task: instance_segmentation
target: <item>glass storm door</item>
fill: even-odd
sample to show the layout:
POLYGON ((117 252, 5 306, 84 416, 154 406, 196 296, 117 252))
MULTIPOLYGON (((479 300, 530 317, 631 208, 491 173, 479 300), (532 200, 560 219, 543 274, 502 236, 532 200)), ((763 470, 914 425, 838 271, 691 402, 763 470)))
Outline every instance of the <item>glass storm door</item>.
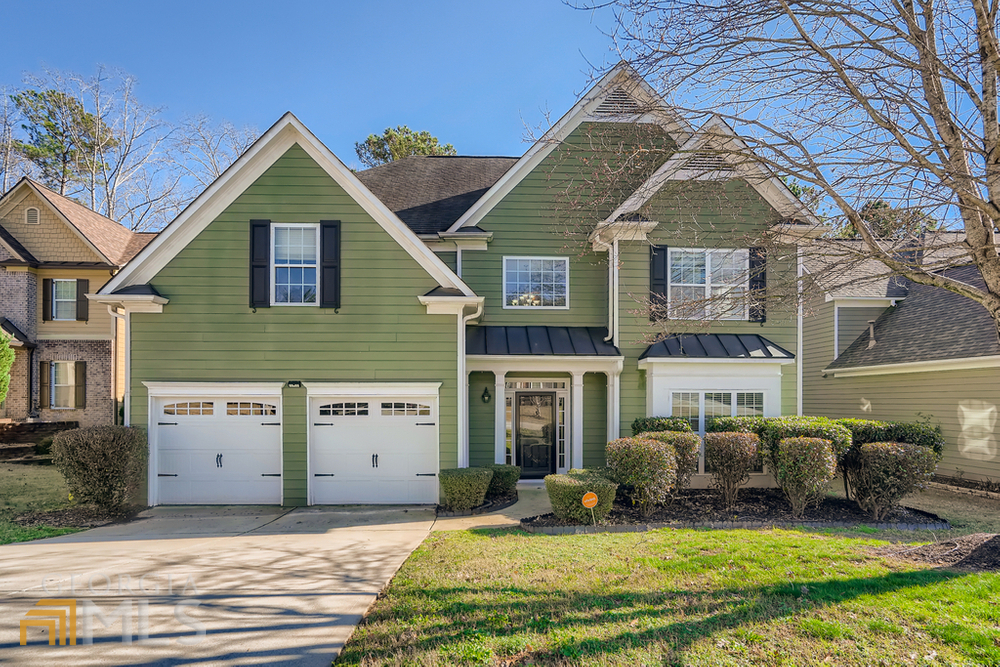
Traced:
POLYGON ((555 393, 517 393, 516 398, 516 433, 518 457, 522 470, 522 478, 540 478, 555 472, 555 448, 556 430, 555 393))

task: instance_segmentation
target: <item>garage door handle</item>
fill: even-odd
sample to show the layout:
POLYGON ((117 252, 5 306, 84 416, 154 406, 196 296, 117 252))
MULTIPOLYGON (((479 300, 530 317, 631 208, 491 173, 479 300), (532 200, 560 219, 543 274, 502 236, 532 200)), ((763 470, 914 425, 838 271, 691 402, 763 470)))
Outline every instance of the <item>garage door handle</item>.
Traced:
POLYGON ((177 474, 166 474, 158 473, 158 477, 176 477, 179 475, 177 474))
POLYGON ((264 473, 266 474, 261 474, 261 476, 275 477, 279 477, 282 475, 278 473, 264 473))
POLYGON ((436 473, 417 473, 416 476, 436 476, 436 473))
POLYGON ((313 475, 316 477, 332 477, 336 475, 332 473, 331 473, 317 473, 313 475))
POLYGON ((419 426, 433 426, 436 424, 432 422, 428 422, 430 423, 417 423, 414 425, 419 426))
POLYGON ((314 423, 314 426, 331 426, 336 425, 333 423, 314 423))
POLYGON ((158 422, 158 425, 176 425, 179 423, 175 422, 158 422))
POLYGON ((260 424, 266 426, 279 426, 282 424, 279 422, 264 422, 260 424))

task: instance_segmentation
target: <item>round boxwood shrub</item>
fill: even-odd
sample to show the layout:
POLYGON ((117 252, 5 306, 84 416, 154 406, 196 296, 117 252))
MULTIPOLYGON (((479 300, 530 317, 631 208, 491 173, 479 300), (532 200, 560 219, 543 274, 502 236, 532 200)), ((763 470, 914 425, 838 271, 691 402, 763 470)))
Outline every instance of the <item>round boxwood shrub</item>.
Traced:
POLYGON ((782 439, 779 443, 776 472, 776 480, 792 506, 793 517, 801 518, 807 506, 822 500, 828 482, 834 478, 837 467, 831 441, 819 438, 796 437, 782 439))
POLYGON ((706 432, 735 432, 754 433, 760 436, 765 425, 769 421, 776 418, 766 417, 744 416, 737 416, 733 417, 714 417, 706 419, 706 432))
POLYGON ((918 445, 932 449, 939 460, 943 452, 944 442, 940 427, 921 422, 884 421, 857 419, 841 419, 836 421, 850 430, 852 434, 852 448, 839 462, 840 468, 844 478, 846 494, 850 498, 854 497, 853 490, 860 465, 860 445, 875 442, 897 442, 918 445))
POLYGON ((488 487, 486 496, 487 500, 503 497, 513 494, 515 490, 521 474, 521 468, 517 466, 502 464, 490 464, 483 467, 493 471, 493 476, 488 487))
POLYGON ((148 449, 145 432, 137 428, 121 426, 99 426, 67 430, 53 436, 51 448, 53 463, 65 477, 73 498, 83 503, 92 503, 101 507, 116 508, 123 506, 133 499, 144 478, 148 449))
POLYGON ((606 447, 606 459, 615 481, 632 489, 632 502, 639 506, 640 513, 645 516, 649 515, 656 506, 665 502, 674 488, 677 477, 677 469, 676 456, 673 445, 658 439, 632 437, 634 438, 620 438, 609 442, 606 447))
POLYGON ((650 432, 641 434, 636 437, 656 440, 667 443, 674 448, 677 469, 675 487, 677 491, 688 488, 692 475, 697 473, 702 440, 697 434, 690 432, 679 432, 665 431, 663 432, 650 432))
POLYGON ((854 478, 854 493, 856 502, 877 521, 888 514, 904 496, 916 490, 924 488, 936 469, 938 458, 931 448, 908 443, 877 442, 862 444, 859 448, 859 465, 854 478))
POLYGON ((691 425, 687 419, 679 417, 641 417, 634 420, 632 424, 632 430, 633 436, 648 432, 692 432, 691 425))
POLYGON ((618 485, 605 477, 585 470, 575 470, 570 473, 561 475, 557 474, 549 475, 544 478, 547 492, 554 513, 558 518, 582 524, 591 524, 595 518, 598 522, 606 517, 612 508, 618 485), (582 497, 589 492, 594 492, 598 497, 598 503, 593 509, 593 520, 591 510, 582 505, 582 497))
POLYGON ((759 438, 755 433, 732 432, 723 432, 719 433, 706 433, 704 440, 706 468, 710 469, 715 487, 720 491, 727 509, 731 509, 736 505, 739 487, 748 482, 750 473, 755 466, 759 456, 759 438))
POLYGON ((824 417, 809 417, 791 416, 768 419, 761 429, 761 448, 771 465, 773 470, 777 470, 777 461, 779 444, 782 439, 804 437, 828 439, 839 465, 852 447, 851 431, 843 425, 824 417))
POLYGON ((445 508, 451 511, 460 511, 469 510, 483 504, 487 490, 494 475, 493 471, 486 468, 472 467, 468 468, 442 469, 439 475, 440 483, 445 499, 445 508))

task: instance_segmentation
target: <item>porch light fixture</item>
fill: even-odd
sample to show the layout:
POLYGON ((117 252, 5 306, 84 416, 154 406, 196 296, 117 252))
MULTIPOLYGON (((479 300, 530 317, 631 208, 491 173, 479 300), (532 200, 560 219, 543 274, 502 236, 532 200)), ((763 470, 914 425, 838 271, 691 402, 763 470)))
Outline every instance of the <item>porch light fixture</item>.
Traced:
POLYGON ((490 403, 492 397, 489 391, 488 385, 484 390, 481 398, 484 404, 490 403))

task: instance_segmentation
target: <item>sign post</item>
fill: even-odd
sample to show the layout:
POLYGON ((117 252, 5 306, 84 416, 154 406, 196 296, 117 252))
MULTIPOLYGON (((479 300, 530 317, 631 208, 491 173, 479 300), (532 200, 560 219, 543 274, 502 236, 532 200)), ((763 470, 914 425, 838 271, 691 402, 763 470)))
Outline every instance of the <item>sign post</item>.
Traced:
POLYGON ((596 525, 596 518, 593 509, 598 502, 598 497, 595 493, 591 492, 587 492, 582 498, 582 502, 583 506, 591 510, 593 525, 596 525))

